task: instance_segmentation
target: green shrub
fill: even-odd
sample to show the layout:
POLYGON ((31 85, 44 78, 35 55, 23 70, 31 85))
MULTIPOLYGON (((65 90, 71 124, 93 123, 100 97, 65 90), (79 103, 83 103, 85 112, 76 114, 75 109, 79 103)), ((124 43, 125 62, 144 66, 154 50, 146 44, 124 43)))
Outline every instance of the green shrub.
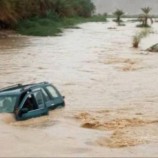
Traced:
POLYGON ((136 33, 137 34, 133 36, 133 43, 132 43, 134 48, 138 48, 140 43, 142 39, 148 36, 151 31, 152 30, 146 29, 144 30, 140 31, 142 32, 136 33))

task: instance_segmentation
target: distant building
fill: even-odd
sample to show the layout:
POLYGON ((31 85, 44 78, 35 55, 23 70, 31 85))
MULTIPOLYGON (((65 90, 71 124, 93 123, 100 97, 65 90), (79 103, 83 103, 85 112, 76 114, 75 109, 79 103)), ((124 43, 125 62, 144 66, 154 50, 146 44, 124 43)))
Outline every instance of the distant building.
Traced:
POLYGON ((112 14, 116 9, 120 9, 125 10, 123 11, 127 13, 126 14, 132 15, 136 15, 141 13, 141 8, 146 7, 148 6, 152 8, 152 12, 150 13, 157 15, 158 15, 158 0, 92 0, 96 6, 96 13, 105 13, 105 12, 109 14, 112 14))

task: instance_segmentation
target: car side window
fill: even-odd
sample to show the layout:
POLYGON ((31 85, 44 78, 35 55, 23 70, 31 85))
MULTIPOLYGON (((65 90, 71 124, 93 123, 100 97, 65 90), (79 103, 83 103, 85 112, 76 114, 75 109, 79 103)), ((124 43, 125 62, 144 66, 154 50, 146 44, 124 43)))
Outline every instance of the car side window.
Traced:
POLYGON ((53 98, 58 98, 59 96, 56 90, 51 86, 47 86, 46 88, 50 94, 51 94, 53 98))
POLYGON ((23 106, 23 110, 25 108, 29 109, 27 110, 30 111, 34 110, 38 108, 37 105, 34 100, 33 95, 30 94, 26 99, 23 106))
POLYGON ((43 88, 41 89, 46 101, 49 101, 50 99, 48 95, 44 89, 43 88))

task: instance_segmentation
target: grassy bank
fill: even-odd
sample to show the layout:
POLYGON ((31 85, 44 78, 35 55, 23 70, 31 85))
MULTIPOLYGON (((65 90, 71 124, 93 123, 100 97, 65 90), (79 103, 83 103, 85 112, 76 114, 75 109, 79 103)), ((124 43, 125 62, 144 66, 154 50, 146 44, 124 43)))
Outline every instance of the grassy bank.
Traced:
POLYGON ((39 17, 35 17, 24 20, 19 21, 19 22, 16 27, 16 31, 21 34, 25 35, 40 36, 53 36, 57 35, 62 32, 63 29, 66 28, 76 28, 76 25, 81 23, 90 22, 106 22, 106 17, 104 16, 94 16, 86 18, 82 17, 69 17, 63 18, 53 17, 53 15, 50 15, 44 18, 39 17))

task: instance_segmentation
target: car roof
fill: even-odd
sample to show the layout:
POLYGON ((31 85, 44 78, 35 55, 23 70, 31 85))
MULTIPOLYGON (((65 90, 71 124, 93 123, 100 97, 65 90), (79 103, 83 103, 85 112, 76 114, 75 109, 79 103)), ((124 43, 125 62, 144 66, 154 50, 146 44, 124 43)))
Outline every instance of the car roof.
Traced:
POLYGON ((43 87, 51 84, 47 82, 42 82, 40 83, 36 83, 24 85, 20 84, 9 87, 8 87, 1 89, 0 90, 0 96, 9 95, 18 95, 26 91, 30 90, 34 88, 43 87))

